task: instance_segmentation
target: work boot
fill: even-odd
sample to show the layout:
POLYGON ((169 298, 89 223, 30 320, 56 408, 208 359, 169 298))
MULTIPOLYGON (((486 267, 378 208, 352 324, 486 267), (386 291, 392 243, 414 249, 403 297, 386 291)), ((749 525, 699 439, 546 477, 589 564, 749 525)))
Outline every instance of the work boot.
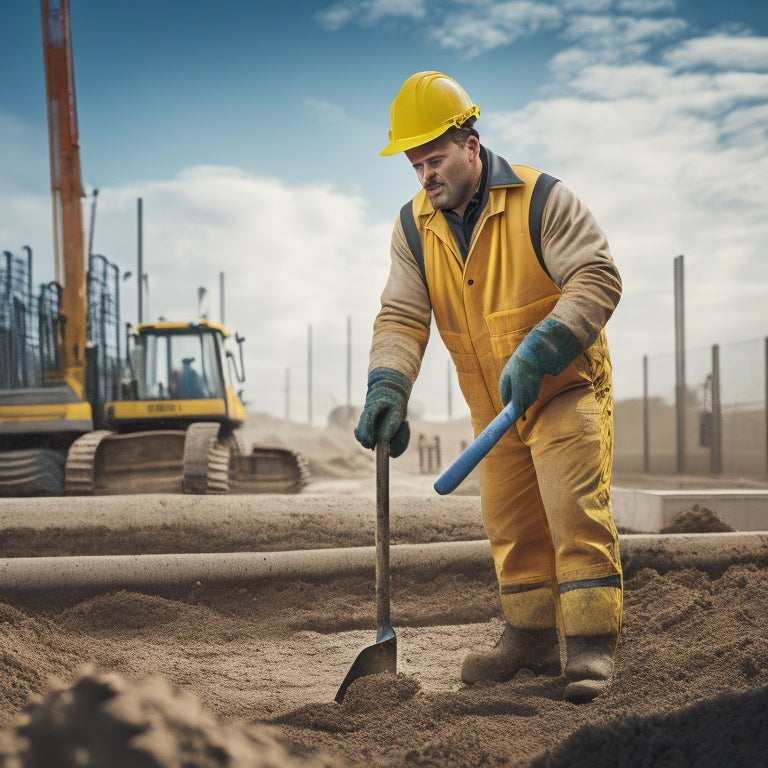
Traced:
POLYGON ((589 702, 606 691, 611 684, 617 640, 614 635, 604 635, 602 636, 570 636, 566 638, 566 650, 567 658, 565 670, 566 686, 564 695, 566 700, 576 704, 589 702))
POLYGON ((504 632, 494 648, 490 650, 470 653, 464 659, 461 672, 461 678, 464 683, 471 684, 480 681, 502 682, 510 679, 520 670, 525 668, 537 673, 556 676, 561 672, 558 636, 555 629, 535 630, 523 630, 507 623, 504 632))

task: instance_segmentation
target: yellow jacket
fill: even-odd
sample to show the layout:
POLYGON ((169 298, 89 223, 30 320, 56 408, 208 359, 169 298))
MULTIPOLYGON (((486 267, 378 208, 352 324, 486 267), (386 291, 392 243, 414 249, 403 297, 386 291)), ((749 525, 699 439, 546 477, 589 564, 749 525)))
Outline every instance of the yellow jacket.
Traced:
POLYGON ((382 307, 375 321, 369 369, 384 366, 399 370, 415 382, 429 335, 431 313, 455 364, 463 393, 471 410, 476 431, 484 426, 501 410, 498 382, 503 365, 531 328, 548 315, 568 326, 587 350, 558 377, 544 376, 540 404, 557 392, 588 380, 598 388, 610 385, 608 351, 603 330, 621 295, 621 282, 605 237, 589 211, 562 182, 553 183, 539 221, 529 220, 531 197, 540 172, 524 166, 510 166, 505 160, 486 150, 488 166, 487 200, 474 229, 465 261, 462 257, 443 213, 434 209, 423 190, 412 200, 411 207, 423 250, 423 274, 408 245, 400 219, 395 224, 392 239, 390 276, 382 296, 382 307), (538 257, 531 235, 540 240, 538 257))

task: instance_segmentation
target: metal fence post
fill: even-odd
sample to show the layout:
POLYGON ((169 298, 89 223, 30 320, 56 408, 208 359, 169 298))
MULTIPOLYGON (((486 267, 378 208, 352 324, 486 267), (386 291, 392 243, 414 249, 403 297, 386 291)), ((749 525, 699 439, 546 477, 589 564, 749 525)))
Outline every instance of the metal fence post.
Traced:
POLYGON ((720 376, 719 345, 715 344, 712 348, 712 412, 710 462, 710 470, 712 474, 720 474, 722 470, 722 432, 720 390, 720 376))
POLYGON ((674 260, 675 323, 676 379, 676 397, 677 469, 678 474, 684 474, 686 470, 686 416, 687 396, 685 374, 684 292, 683 255, 679 255, 674 260))
POLYGON ((646 474, 650 471, 650 462, 649 409, 648 376, 648 355, 643 355, 643 407, 642 428, 643 450, 643 469, 646 474))
POLYGON ((765 337, 765 344, 764 367, 765 393, 765 400, 764 405, 765 409, 766 429, 766 470, 768 473, 768 337, 765 337))

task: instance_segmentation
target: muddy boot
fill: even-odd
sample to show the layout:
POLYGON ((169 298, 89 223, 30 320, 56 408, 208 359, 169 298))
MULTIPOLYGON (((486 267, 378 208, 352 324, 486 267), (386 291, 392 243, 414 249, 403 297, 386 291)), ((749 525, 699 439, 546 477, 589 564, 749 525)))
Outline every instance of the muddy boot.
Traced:
POLYGON ((605 692, 611 683, 617 639, 612 635, 602 636, 570 636, 566 638, 567 663, 565 668, 566 686, 564 695, 566 700, 576 704, 588 702, 605 692))
POLYGON ((487 681, 502 682, 510 679, 521 669, 525 668, 537 673, 556 676, 561 672, 558 637, 555 629, 535 630, 523 630, 506 623, 506 628, 493 650, 469 653, 464 660, 461 672, 461 678, 464 683, 471 684, 482 680, 487 681))

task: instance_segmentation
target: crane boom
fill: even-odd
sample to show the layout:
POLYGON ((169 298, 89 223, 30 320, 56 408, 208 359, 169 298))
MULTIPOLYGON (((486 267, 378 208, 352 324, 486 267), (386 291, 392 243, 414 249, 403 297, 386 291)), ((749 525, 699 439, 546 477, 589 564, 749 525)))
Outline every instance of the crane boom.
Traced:
POLYGON ((85 373, 85 354, 87 323, 87 297, 83 226, 81 205, 82 189, 70 25, 69 0, 41 0, 41 10, 48 116, 56 280, 62 285, 61 312, 64 322, 60 324, 60 376, 71 384, 79 397, 83 396, 85 373))

